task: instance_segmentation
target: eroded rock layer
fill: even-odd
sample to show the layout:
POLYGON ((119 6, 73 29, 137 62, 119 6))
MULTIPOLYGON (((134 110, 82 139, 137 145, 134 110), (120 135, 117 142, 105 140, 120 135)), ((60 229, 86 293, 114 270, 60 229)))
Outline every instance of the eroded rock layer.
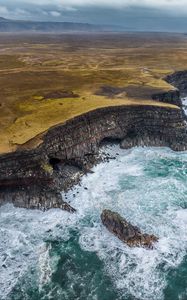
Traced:
MULTIPOLYGON (((0 204, 8 202, 13 202, 15 206, 30 208, 48 209, 52 207, 58 207, 72 212, 75 210, 62 200, 60 191, 66 191, 79 181, 81 176, 90 170, 90 169, 98 160, 98 152, 101 142, 108 139, 119 139, 122 148, 129 148, 135 146, 167 146, 176 151, 182 151, 187 149, 187 143, 186 124, 183 117, 183 111, 179 108, 169 108, 148 105, 150 106, 120 106, 103 108, 95 110, 70 120, 63 124, 51 128, 43 137, 43 143, 35 149, 31 150, 20 150, 16 152, 0 156, 0 204)), ((161 94, 154 97, 164 102, 169 102, 169 100, 174 104, 181 104, 179 92, 172 91, 167 94, 161 94)))
POLYGON ((165 78, 166 81, 172 85, 175 85, 173 86, 177 87, 180 92, 181 97, 185 97, 187 94, 187 71, 177 71, 179 72, 175 72, 175 73, 170 75, 165 78))
POLYGON ((122 242, 126 243, 129 247, 143 247, 151 249, 153 248, 154 243, 158 241, 158 238, 154 235, 143 233, 141 231, 137 226, 134 226, 130 223, 124 218, 119 215, 118 213, 110 211, 111 210, 104 210, 101 215, 101 219, 104 226, 112 233, 119 238, 122 242))

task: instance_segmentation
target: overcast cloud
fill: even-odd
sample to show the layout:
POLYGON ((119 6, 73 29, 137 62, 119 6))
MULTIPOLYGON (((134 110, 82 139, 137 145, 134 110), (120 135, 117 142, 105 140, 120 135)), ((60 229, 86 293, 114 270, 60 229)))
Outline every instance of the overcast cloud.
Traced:
POLYGON ((141 30, 174 31, 187 31, 187 0, 0 0, 0 16, 12 19, 19 19, 45 21, 59 21, 82 22, 101 24, 108 24, 119 25, 129 30, 141 30))
MULTIPOLYGON (((131 7, 135 6, 148 7, 152 7, 164 9, 173 9, 182 10, 187 7, 187 0, 52 0, 54 1, 48 0, 21 0, 18 2, 23 3, 39 5, 49 5, 54 4, 62 6, 96 6, 115 7, 117 8, 122 7, 126 7, 130 6, 131 7)), ((11 3, 15 3, 18 1, 14 0, 10 1, 10 0, 5 1, 11 3)))
POLYGON ((50 6, 52 5, 57 7, 58 9, 62 9, 67 7, 71 8, 86 7, 98 7, 115 8, 117 9, 122 8, 124 9, 130 7, 138 7, 153 8, 158 9, 165 10, 169 12, 171 11, 181 13, 187 12, 187 0, 0 0, 0 6, 12 5, 12 7, 19 5, 26 5, 28 6, 33 4, 39 7, 50 6))

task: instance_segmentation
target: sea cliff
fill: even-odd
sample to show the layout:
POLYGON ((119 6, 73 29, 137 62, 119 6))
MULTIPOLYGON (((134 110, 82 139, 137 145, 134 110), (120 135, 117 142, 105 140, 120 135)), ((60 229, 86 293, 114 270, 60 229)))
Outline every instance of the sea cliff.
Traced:
MULTIPOLYGON (((29 208, 46 209, 57 207, 73 212, 73 208, 69 206, 61 196, 61 191, 66 191, 79 181, 81 176, 89 171, 92 166, 99 161, 98 153, 101 143, 106 140, 118 140, 121 147, 125 149, 136 146, 166 146, 176 151, 183 151, 187 149, 187 129, 180 96, 180 92, 184 95, 187 90, 187 85, 181 82, 182 79, 181 72, 175 73, 165 79, 180 89, 153 95, 153 99, 162 102, 174 104, 178 106, 177 108, 153 106, 149 105, 141 106, 136 105, 130 106, 116 106, 97 109, 74 118, 60 125, 53 127, 46 132, 43 137, 43 141, 36 149, 26 150, 21 149, 15 152, 0 156, 0 205, 11 201, 16 206, 29 208)), ((184 72, 185 77, 187 72, 184 72)))

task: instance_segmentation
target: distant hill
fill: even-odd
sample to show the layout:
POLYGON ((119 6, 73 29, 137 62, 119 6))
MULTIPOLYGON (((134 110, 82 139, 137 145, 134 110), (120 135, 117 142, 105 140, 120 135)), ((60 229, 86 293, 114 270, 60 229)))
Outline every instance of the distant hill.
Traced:
POLYGON ((0 17, 0 32, 58 32, 85 31, 92 32, 105 31, 109 31, 113 30, 111 26, 94 25, 86 23, 61 22, 45 22, 31 21, 11 20, 0 17))
POLYGON ((0 17, 0 22, 3 22, 8 20, 2 17, 0 17))

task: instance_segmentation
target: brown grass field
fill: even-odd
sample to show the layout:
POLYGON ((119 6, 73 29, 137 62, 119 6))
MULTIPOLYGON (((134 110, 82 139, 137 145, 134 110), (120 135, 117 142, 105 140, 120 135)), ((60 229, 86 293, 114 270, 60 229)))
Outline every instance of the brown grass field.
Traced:
POLYGON ((0 34, 0 89, 1 93, 0 102, 0 154, 13 151, 25 143, 29 147, 33 147, 40 143, 40 138, 32 139, 37 135, 41 134, 51 127, 83 113, 100 107, 120 105, 155 105, 177 109, 176 106, 153 101, 151 97, 153 93, 174 89, 162 79, 177 70, 187 69, 187 36, 183 35, 161 34, 136 34, 100 34, 38 35, 22 35, 0 34), (102 86, 108 89, 108 93, 103 93, 102 86), (27 143, 30 139, 33 142, 27 143))

